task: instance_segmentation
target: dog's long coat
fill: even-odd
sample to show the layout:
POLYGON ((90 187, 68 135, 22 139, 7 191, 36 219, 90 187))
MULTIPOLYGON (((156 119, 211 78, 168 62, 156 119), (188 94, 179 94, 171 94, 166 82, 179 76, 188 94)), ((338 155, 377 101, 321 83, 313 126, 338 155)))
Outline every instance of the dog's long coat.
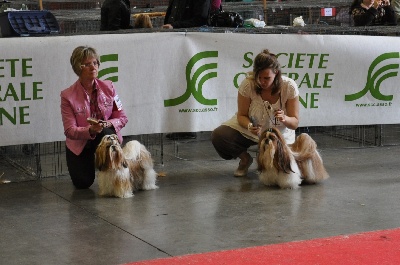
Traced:
POLYGON ((140 190, 150 190, 159 188, 156 185, 157 174, 153 168, 153 161, 150 152, 139 142, 135 140, 127 142, 125 146, 122 149, 116 135, 108 135, 104 137, 96 150, 95 161, 96 168, 99 170, 98 175, 99 195, 104 196, 113 196, 123 198, 128 198, 133 196, 133 191, 140 190))
POLYGON ((295 142, 290 148, 286 143, 282 135, 278 129, 274 128, 271 130, 267 130, 262 133, 258 144, 259 152, 257 159, 259 175, 259 178, 262 183, 269 186, 276 185, 282 188, 289 188, 294 189, 298 188, 301 183, 314 184, 330 177, 324 167, 322 159, 318 151, 315 141, 307 134, 303 133, 297 137, 295 142))

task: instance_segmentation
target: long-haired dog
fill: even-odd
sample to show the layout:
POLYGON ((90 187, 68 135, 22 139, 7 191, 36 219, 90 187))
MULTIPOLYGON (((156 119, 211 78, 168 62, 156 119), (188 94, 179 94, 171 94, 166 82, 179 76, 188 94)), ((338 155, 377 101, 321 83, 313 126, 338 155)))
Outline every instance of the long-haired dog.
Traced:
POLYGON ((259 178, 262 183, 268 186, 278 185, 280 188, 297 189, 301 183, 310 184, 314 184, 330 177, 325 168, 321 157, 317 149, 317 144, 308 134, 304 133, 300 134, 296 139, 293 145, 289 147, 286 143, 279 129, 274 128, 263 132, 260 136, 258 145, 259 153, 257 158, 259 178))
POLYGON ((135 140, 130 141, 122 148, 120 145, 117 135, 113 134, 114 135, 107 135, 103 137, 95 152, 95 165, 98 170, 98 175, 99 195, 104 196, 113 196, 123 198, 128 198, 133 196, 133 191, 140 190, 150 190, 159 188, 156 185, 157 174, 153 168, 153 161, 150 152, 139 142, 135 140))

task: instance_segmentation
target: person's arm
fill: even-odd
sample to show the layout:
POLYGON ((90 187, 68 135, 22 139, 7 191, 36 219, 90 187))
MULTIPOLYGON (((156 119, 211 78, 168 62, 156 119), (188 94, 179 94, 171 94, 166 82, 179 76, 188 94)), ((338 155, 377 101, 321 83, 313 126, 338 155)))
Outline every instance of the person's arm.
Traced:
POLYGON ((184 20, 176 21, 172 23, 172 27, 175 28, 182 28, 199 27, 207 24, 207 19, 209 14, 210 6, 210 0, 194 0, 193 5, 191 11, 192 13, 186 18, 184 20))
POLYGON ((238 92, 238 96, 237 100, 238 102, 238 106, 237 119, 240 126, 247 129, 254 134, 255 134, 256 136, 260 129, 259 127, 251 126, 252 125, 250 119, 248 115, 251 99, 242 95, 238 92))
POLYGON ((279 119, 280 122, 284 124, 287 128, 295 130, 298 126, 299 122, 299 96, 296 96, 296 97, 292 99, 288 99, 286 103, 286 114, 283 110, 279 110, 275 111, 275 117, 279 119))
POLYGON ((383 22, 389 25, 393 25, 393 26, 397 25, 397 19, 396 14, 391 5, 389 3, 388 5, 383 7, 385 11, 384 20, 383 22))
MULTIPOLYGON (((65 137, 75 140, 94 139, 95 135, 92 134, 100 128, 90 128, 92 127, 89 123, 85 123, 85 126, 79 126, 72 106, 71 105, 71 101, 67 99, 63 92, 61 95, 61 112, 64 130, 65 137)), ((78 113, 85 117, 86 117, 86 113, 78 113)))
POLYGON ((164 25, 167 24, 168 24, 168 20, 170 16, 171 12, 172 5, 170 0, 170 2, 169 5, 168 5, 164 19, 164 25))
POLYGON ((101 12, 102 30, 116 30, 120 29, 121 21, 121 16, 120 5, 108 5, 108 6, 101 10, 101 12))
POLYGON ((116 132, 119 132, 125 126, 128 121, 128 119, 126 115, 121 102, 120 103, 116 102, 116 98, 117 94, 114 86, 112 82, 111 84, 111 99, 113 103, 106 112, 105 115, 109 116, 104 118, 106 119, 105 120, 110 123, 111 123, 116 132))
POLYGON ((100 30, 103 31, 108 30, 108 8, 107 8, 103 6, 101 9, 101 19, 100 30))
POLYGON ((378 12, 376 8, 377 8, 375 2, 373 6, 371 6, 365 13, 361 6, 357 6, 353 8, 352 13, 352 17, 354 22, 354 26, 367 26, 371 24, 378 12))
POLYGON ((250 108, 251 99, 246 97, 245 97, 238 92, 237 103, 238 101, 238 107, 237 118, 238 122, 243 128, 247 128, 248 124, 251 122, 248 116, 249 106, 250 108))
POLYGON ((120 29, 130 29, 134 27, 130 24, 131 22, 131 11, 129 1, 125 0, 121 2, 120 3, 120 29))
POLYGON ((121 110, 114 110, 111 115, 107 121, 111 123, 116 132, 118 132, 125 126, 128 121, 128 119, 123 109, 121 110))

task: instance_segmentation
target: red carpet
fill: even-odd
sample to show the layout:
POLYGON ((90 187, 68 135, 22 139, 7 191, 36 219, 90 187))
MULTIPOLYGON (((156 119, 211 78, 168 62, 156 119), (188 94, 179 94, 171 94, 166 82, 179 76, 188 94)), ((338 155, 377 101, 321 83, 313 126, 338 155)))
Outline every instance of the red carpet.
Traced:
POLYGON ((167 258, 130 263, 130 265, 160 265, 171 264, 175 265, 192 264, 206 265, 211 264, 225 264, 229 265, 242 264, 308 264, 336 264, 396 264, 400 264, 400 229, 393 229, 341 236, 303 241, 299 241, 279 244, 224 251, 196 254, 167 258))

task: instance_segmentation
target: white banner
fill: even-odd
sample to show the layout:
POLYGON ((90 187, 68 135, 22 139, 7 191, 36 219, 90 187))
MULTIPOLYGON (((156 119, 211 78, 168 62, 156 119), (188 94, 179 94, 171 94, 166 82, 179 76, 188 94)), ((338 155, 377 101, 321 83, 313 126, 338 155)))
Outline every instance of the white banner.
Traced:
POLYGON ((400 100, 396 92, 399 87, 399 55, 400 39, 396 37, 368 36, 299 35, 206 33, 152 33, 67 36, 23 38, 3 38, 0 53, 0 146, 65 140, 60 111, 60 92, 76 81, 77 77, 72 70, 69 59, 73 49, 80 45, 94 46, 102 57, 101 78, 114 80, 117 91, 121 99, 129 120, 128 124, 122 131, 123 135, 132 135, 184 131, 211 131, 233 115, 237 109, 237 87, 243 79, 245 72, 251 71, 254 57, 265 48, 278 55, 284 74, 296 80, 299 87, 301 100, 300 115, 300 126, 360 125, 373 124, 392 124, 400 122, 400 100))

